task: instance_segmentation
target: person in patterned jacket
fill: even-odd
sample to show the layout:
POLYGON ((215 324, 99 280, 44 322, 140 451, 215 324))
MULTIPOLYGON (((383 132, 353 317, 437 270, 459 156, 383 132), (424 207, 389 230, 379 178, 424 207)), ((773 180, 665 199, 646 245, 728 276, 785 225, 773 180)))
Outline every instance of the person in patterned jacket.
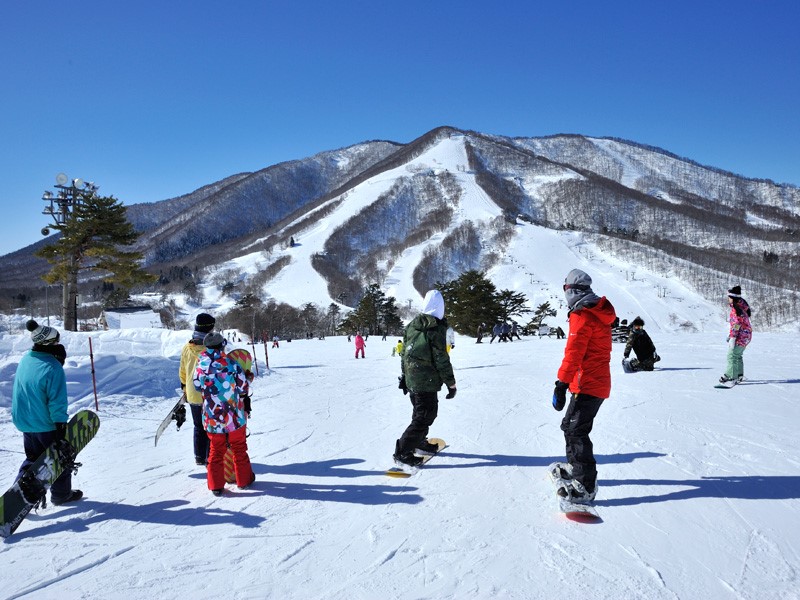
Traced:
POLYGON ((245 373, 239 364, 228 358, 223 349, 226 342, 221 334, 214 332, 205 336, 203 343, 206 349, 199 357, 192 384, 203 395, 203 421, 209 440, 209 451, 207 469, 208 487, 216 497, 222 494, 225 482, 224 471, 224 457, 228 444, 233 453, 237 487, 241 489, 249 487, 255 480, 247 450, 246 435, 246 422, 250 410, 249 383, 245 373))
POLYGON ((749 305, 741 295, 741 287, 737 285, 728 290, 728 301, 730 308, 728 320, 730 326, 728 340, 727 367, 725 372, 720 378, 720 383, 733 382, 739 383, 744 379, 743 370, 743 354, 752 337, 752 328, 750 320, 751 312, 749 305))

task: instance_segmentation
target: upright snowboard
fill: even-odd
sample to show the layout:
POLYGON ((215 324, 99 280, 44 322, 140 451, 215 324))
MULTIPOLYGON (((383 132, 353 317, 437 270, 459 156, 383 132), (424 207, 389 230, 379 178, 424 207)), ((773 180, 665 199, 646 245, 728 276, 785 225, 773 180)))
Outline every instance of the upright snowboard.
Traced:
POLYGON ((581 522, 596 522, 601 520, 599 514, 592 505, 572 503, 569 499, 558 496, 558 489, 569 481, 556 475, 558 463, 553 463, 548 468, 548 476, 555 485, 556 493, 559 503, 559 508, 566 517, 571 520, 581 522))
POLYGON ((51 444, 45 451, 25 472, 0 499, 0 537, 6 538, 12 534, 31 510, 46 496, 47 491, 66 468, 73 468, 74 458, 96 434, 100 423, 98 416, 90 410, 81 410, 69 420, 65 434, 66 448, 56 443, 51 444))
POLYGON ((158 428, 155 435, 155 443, 156 447, 161 436, 171 422, 175 419, 178 431, 186 419, 186 409, 184 405, 186 401, 186 393, 184 392, 178 401, 161 423, 158 428))
MULTIPOLYGON (((423 461, 420 465, 413 467, 409 466, 403 467, 396 466, 391 468, 386 471, 387 476, 398 478, 407 478, 417 473, 418 470, 436 455, 427 455, 422 457, 423 461)), ((437 454, 447 447, 446 443, 443 439, 437 438, 428 438, 429 443, 434 444, 438 446, 437 454)))
MULTIPOLYGON (((252 367, 252 355, 246 349, 234 349, 226 355, 236 362, 245 372, 249 381, 253 380, 252 367)), ((228 447, 224 456, 224 478, 227 483, 232 484, 236 482, 236 477, 235 473, 234 460, 232 449, 228 447)))

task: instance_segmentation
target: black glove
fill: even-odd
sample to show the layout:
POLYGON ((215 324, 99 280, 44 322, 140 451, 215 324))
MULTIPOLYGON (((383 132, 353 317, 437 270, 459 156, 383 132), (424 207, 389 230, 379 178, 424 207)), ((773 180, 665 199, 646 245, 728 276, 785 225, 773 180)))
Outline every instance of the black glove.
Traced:
POLYGON ((62 423, 56 423, 56 425, 54 441, 61 441, 65 439, 67 425, 66 421, 62 423))
POLYGON ((177 429, 179 430, 181 426, 185 423, 186 419, 186 409, 185 405, 182 405, 173 412, 172 419, 176 421, 177 429))
POLYGON ((398 377, 399 385, 398 384, 398 389, 402 390, 404 395, 408 394, 408 388, 407 388, 405 379, 404 375, 402 375, 398 377))
POLYGON ((552 404, 555 410, 562 411, 566 403, 566 393, 569 388, 569 384, 558 380, 556 380, 552 398, 552 404))
POLYGON ((629 353, 625 353, 623 356, 625 360, 626 359, 629 357, 629 353))
POLYGON ((244 410, 247 414, 248 418, 249 418, 251 411, 251 397, 248 395, 243 396, 244 410))
POLYGON ((447 399, 451 399, 455 397, 456 395, 457 390, 455 386, 451 387, 450 386, 448 393, 445 397, 447 399))

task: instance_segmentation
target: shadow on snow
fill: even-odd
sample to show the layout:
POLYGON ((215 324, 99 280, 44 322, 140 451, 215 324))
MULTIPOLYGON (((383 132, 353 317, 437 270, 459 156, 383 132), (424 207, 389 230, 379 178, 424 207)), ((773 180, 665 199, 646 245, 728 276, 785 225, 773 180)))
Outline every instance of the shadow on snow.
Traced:
POLYGON ((600 487, 623 486, 665 486, 683 488, 688 488, 661 494, 605 500, 599 500, 595 503, 599 506, 623 506, 699 498, 717 498, 759 500, 783 500, 800 498, 800 476, 729 476, 725 477, 703 477, 699 479, 677 480, 636 479, 624 480, 599 480, 600 487))

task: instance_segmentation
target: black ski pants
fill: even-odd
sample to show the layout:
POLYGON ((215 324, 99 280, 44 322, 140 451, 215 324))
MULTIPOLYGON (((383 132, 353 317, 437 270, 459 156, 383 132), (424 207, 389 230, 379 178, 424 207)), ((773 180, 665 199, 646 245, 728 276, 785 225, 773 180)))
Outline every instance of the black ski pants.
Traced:
POLYGON ((409 397, 413 407, 412 418, 411 422, 402 435, 399 441, 398 449, 401 454, 412 452, 426 439, 430 428, 437 416, 438 412, 438 398, 436 392, 417 392, 409 391, 409 397))
POLYGON ((592 429, 594 419, 603 403, 604 399, 584 394, 578 394, 572 396, 561 425, 565 438, 567 459, 572 467, 572 476, 582 484, 590 492, 595 489, 597 477, 596 463, 593 451, 593 446, 589 435, 592 429))
MULTIPOLYGON (((23 432, 23 441, 25 454, 26 458, 21 465, 17 476, 17 480, 23 476, 25 472, 45 451, 56 439, 56 431, 31 433, 29 432, 23 432)), ((72 469, 66 469, 61 474, 53 483, 50 489, 52 499, 54 503, 67 499, 71 493, 72 469)))
POLYGON ((203 404, 189 404, 193 422, 193 441, 195 458, 200 460, 207 461, 209 453, 209 440, 203 422, 203 404))

